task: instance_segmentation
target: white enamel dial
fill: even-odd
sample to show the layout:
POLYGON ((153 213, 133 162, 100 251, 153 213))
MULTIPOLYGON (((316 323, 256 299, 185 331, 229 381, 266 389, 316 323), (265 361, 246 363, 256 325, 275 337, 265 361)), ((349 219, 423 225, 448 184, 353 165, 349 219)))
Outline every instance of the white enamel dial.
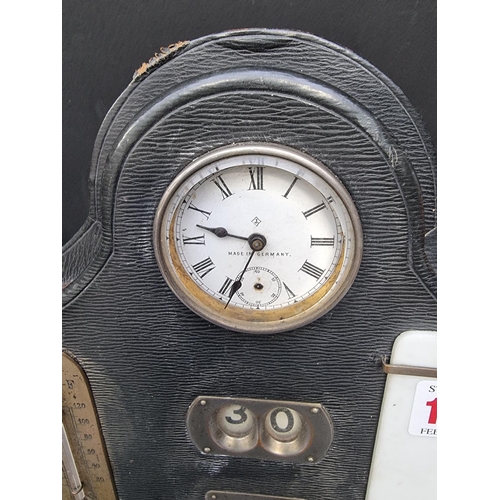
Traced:
POLYGON ((289 148, 267 144, 246 144, 219 149, 201 157, 183 170, 166 191, 159 206, 155 220, 154 239, 156 256, 166 281, 181 300, 204 318, 230 329, 254 333, 271 333, 293 329, 314 320, 329 310, 342 298, 354 280, 360 264, 362 241, 361 225, 353 203, 340 181, 325 167, 310 157, 289 148))

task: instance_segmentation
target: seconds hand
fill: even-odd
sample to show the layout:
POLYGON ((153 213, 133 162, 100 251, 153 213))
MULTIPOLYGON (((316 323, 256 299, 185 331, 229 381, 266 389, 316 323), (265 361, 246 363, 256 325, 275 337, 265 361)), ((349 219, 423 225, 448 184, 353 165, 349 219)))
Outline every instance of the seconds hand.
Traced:
POLYGON ((247 238, 252 249, 252 252, 242 272, 238 276, 236 281, 232 284, 228 300, 226 303, 225 308, 229 305, 229 303, 236 292, 241 288, 242 284, 242 280, 245 273, 256 251, 260 251, 264 248, 266 244, 266 240, 264 236, 257 234, 253 234, 247 238))

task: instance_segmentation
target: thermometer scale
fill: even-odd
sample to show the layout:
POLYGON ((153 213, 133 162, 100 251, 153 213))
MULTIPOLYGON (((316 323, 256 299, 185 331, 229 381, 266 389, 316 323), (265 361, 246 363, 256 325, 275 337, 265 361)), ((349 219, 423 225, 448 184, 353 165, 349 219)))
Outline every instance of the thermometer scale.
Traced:
POLYGON ((62 500, 117 500, 117 496, 96 410, 87 377, 77 362, 67 354, 63 352, 62 357, 62 463, 63 467, 62 490, 62 500))

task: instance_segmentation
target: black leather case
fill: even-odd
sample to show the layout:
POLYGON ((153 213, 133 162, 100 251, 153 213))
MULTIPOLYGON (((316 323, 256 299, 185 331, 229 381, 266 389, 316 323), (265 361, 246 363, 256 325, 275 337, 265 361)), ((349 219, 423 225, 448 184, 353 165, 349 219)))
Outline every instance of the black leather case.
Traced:
POLYGON ((63 249, 63 347, 82 364, 92 387, 120 499, 202 499, 208 490, 225 490, 305 498, 309 500, 364 499, 385 380, 379 357, 390 353, 395 338, 406 329, 436 330, 435 211, 435 153, 418 115, 399 89, 373 66, 345 48, 304 33, 255 29, 226 32, 164 49, 139 70, 106 117, 95 143, 91 176, 91 208, 86 224, 63 249), (287 145, 313 156, 333 171, 350 191, 363 224, 364 246, 362 265, 354 284, 342 301, 321 319, 292 332, 265 337, 227 331, 202 319, 179 302, 162 277, 153 252, 153 221, 160 198, 173 178, 195 158, 219 146, 252 141, 287 145), (203 457, 189 439, 185 424, 187 408, 197 395, 234 396, 323 403, 336 428, 332 445, 323 462, 306 465, 233 457, 203 457))

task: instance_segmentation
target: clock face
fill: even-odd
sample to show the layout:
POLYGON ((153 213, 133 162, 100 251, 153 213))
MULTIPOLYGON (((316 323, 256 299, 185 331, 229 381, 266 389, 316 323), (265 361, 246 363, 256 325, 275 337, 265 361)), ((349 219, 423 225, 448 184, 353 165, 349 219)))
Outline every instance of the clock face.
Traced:
POLYGON ((340 182, 327 168, 310 157, 289 148, 267 144, 246 144, 219 149, 201 157, 185 168, 165 192, 156 215, 154 227, 155 253, 164 278, 177 296, 189 307, 201 316, 226 328, 252 333, 273 333, 293 329, 313 321, 331 309, 345 294, 356 276, 361 260, 362 239, 361 224, 352 200, 340 182))

